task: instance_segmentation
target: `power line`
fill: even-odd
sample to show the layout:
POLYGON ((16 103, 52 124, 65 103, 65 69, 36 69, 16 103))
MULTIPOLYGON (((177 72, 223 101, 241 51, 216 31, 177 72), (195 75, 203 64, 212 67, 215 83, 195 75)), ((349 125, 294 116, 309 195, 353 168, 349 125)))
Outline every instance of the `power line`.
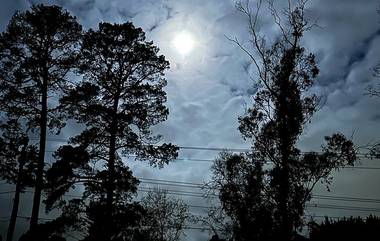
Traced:
POLYGON ((177 181, 170 180, 164 179, 144 178, 146 177, 138 177, 138 179, 151 181, 162 182, 170 183, 185 184, 191 186, 201 187, 205 185, 204 184, 191 182, 177 181))
MULTIPOLYGON (((152 184, 157 185, 170 186, 186 188, 191 188, 202 189, 204 186, 204 184, 191 182, 173 181, 174 180, 158 179, 151 178, 137 177, 142 180, 142 184, 152 184)), ((380 199, 370 198, 363 198, 348 196, 341 196, 329 195, 316 194, 312 195, 312 199, 327 200, 339 201, 354 202, 379 203, 380 203, 380 199)), ((208 195, 204 193, 200 192, 187 191, 179 190, 170 190, 169 188, 168 192, 175 193, 179 193, 203 198, 208 195)), ((13 193, 16 191, 8 191, 2 192, 0 194, 6 194, 13 193)), ((81 197, 76 195, 65 194, 65 196, 72 197, 81 197)), ((210 196, 215 197, 219 197, 215 194, 208 194, 210 196)), ((139 187, 146 190, 151 187, 139 187)), ((30 193, 32 191, 24 191, 30 193)), ((217 189, 211 188, 215 190, 217 189)))
POLYGON ((144 181, 140 183, 147 184, 160 185, 167 186, 171 186, 185 188, 197 188, 202 189, 202 187, 199 187, 191 185, 182 184, 168 183, 164 183, 149 181, 144 181))
MULTIPOLYGON (((39 217, 38 219, 47 221, 51 221, 55 219, 53 218, 43 218, 39 217)), ((28 220, 32 217, 28 216, 18 216, 20 215, 16 216, 19 218, 28 219, 28 220)))
POLYGON ((14 193, 16 191, 3 191, 5 192, 0 192, 0 194, 5 194, 14 193))
MULTIPOLYGON (((337 216, 320 215, 308 214, 303 215, 306 216, 310 217, 327 218, 332 218, 336 219, 345 218, 347 217, 337 216)), ((206 209, 215 208, 210 206, 209 206, 191 205, 187 205, 187 206, 197 208, 201 208, 206 209)), ((7 222, 10 220, 10 216, 2 216, 4 217, 0 217, 0 222, 7 222), (4 220, 1 220, 2 219, 4 220)), ((32 217, 28 216, 22 216, 18 215, 17 218, 20 218, 29 220, 32 217)), ((39 217, 38 219, 42 220, 46 220, 50 221, 55 219, 53 218, 43 218, 39 217)))
MULTIPOLYGON (((342 168, 345 169, 353 169, 374 170, 380 170, 380 167, 362 166, 346 166, 342 168)), ((177 160, 184 161, 203 162, 210 162, 212 163, 216 160, 212 159, 201 159, 183 158, 177 158, 173 160, 177 160)), ((268 161, 268 164, 272 164, 274 162, 268 161)))
MULTIPOLYGON (((335 216, 319 215, 306 214, 302 216, 306 216, 309 217, 326 218, 324 217, 336 219, 345 218, 344 216, 335 216)), ((216 207, 209 206, 193 205, 186 205, 191 208, 209 209, 215 208, 216 207)), ((313 207, 325 208, 325 207, 317 205, 313 205, 313 207)), ((339 207, 342 208, 351 208, 351 206, 342 206, 344 207, 339 207)))
MULTIPOLYGON (((363 207, 351 206, 336 205, 320 204, 312 203, 314 204, 308 204, 305 206, 312 208, 330 209, 341 210, 355 211, 376 212, 380 212, 380 209, 374 208, 363 207)), ((315 215, 305 215, 303 216, 308 216, 312 218, 314 217, 325 218, 336 218, 334 219, 345 218, 343 217, 335 217, 331 216, 331 217, 327 216, 315 215)), ((209 206, 193 205, 188 205, 189 207, 194 208, 210 209, 214 207, 209 206)), ((201 227, 197 227, 185 226, 184 229, 198 229, 207 230, 208 228, 201 227)), ((9 216, 5 217, 0 217, 0 219, 8 219, 6 220, 1 220, 1 222, 5 222, 9 221, 9 216)), ((53 218, 38 218, 41 220, 49 221, 54 220, 53 218)), ((18 218, 28 219, 29 221, 30 217, 28 216, 23 216, 19 215, 18 218)))
POLYGON ((341 196, 322 195, 320 195, 316 194, 318 195, 313 195, 314 198, 323 199, 331 200, 344 201, 362 202, 376 203, 380 203, 380 199, 364 198, 353 197, 341 196))
POLYGON ((194 150, 211 151, 223 151, 240 152, 248 152, 252 150, 245 148, 234 148, 216 147, 206 147, 188 146, 178 146, 179 149, 188 150, 194 150))
POLYGON ((345 169, 358 169, 373 170, 380 170, 380 167, 363 166, 351 166, 353 167, 349 166, 343 167, 345 169))
MULTIPOLYGON (((315 204, 307 204, 306 206, 311 208, 330 209, 342 210, 351 211, 355 211, 374 212, 380 212, 380 209, 374 208, 363 207, 353 206, 337 205, 321 204, 317 204, 313 203, 315 204)), ((187 196, 204 197, 202 196, 184 193, 167 191, 169 192, 166 193, 170 194, 183 196, 187 196)), ((152 191, 154 192, 154 190, 150 190, 142 189, 141 191, 147 192, 152 191)), ((197 205, 192 205, 195 206, 197 205)))
MULTIPOLYGON (((361 198, 353 197, 336 196, 324 195, 312 195, 312 199, 325 200, 341 201, 352 202, 359 202, 376 203, 380 203, 380 199, 361 198)), ((201 198, 208 196, 214 197, 218 197, 218 195, 214 194, 208 194, 197 192, 186 191, 174 190, 166 190, 167 192, 171 194, 175 194, 179 193, 186 194, 197 195, 197 197, 203 197, 201 198)), ((141 187, 145 189, 148 187, 141 187)), ((162 185, 166 185, 164 184, 159 184, 162 185)), ((174 185, 176 184, 171 184, 174 185)))
MULTIPOLYGON (((318 208, 337 209, 347 210, 356 211, 367 211, 380 212, 380 209, 367 207, 351 206, 340 205, 326 204, 321 204, 311 203, 313 204, 308 204, 305 206, 309 207, 318 208)), ((171 190, 167 190, 167 193, 170 194, 184 196, 190 195, 187 193, 185 192, 174 192, 171 190)), ((142 191, 151 191, 156 192, 156 191, 151 189, 143 188, 142 191)), ((204 197, 204 195, 197 195, 198 198, 199 197, 204 197)), ((192 195, 196 195, 194 192, 192 195)))
MULTIPOLYGON (((217 147, 209 147, 189 146, 183 146, 179 145, 181 146, 176 146, 180 149, 187 150, 194 150, 213 151, 222 151, 241 152, 248 152, 252 151, 251 149, 247 148, 237 148, 217 147)), ((54 138, 48 138, 45 140, 55 142, 68 142, 69 140, 70 139, 54 138)), ((325 153, 321 151, 309 151, 307 152, 301 152, 301 154, 318 153, 325 153)), ((368 154, 364 153, 357 153, 357 156, 366 157, 367 157, 368 154)), ((35 140, 39 140, 39 138, 31 137, 28 139, 35 140)), ((377 157, 370 157, 373 158, 377 159, 377 157)), ((50 152, 55 152, 53 151, 47 151, 50 152)))
MULTIPOLYGON (((186 150, 192 150, 213 151, 221 151, 242 152, 249 152, 252 150, 248 148, 237 148, 215 147, 209 147, 187 146, 178 146, 179 149, 186 150)), ((342 168, 345 169, 359 169, 366 170, 380 170, 380 167, 362 166, 346 166, 342 168)), ((213 162, 216 160, 210 159, 202 159, 182 158, 177 158, 173 160, 200 162, 213 162)), ((69 140, 70 139, 50 138, 45 139, 48 141, 57 142, 68 142, 69 140)), ((368 157, 367 154, 363 153, 357 153, 357 156, 365 158, 368 157)), ((316 153, 324 153, 322 152, 301 152, 301 154, 316 153)), ((52 150, 47 150, 44 152, 49 153, 53 153, 56 151, 52 150)), ((35 140, 39 140, 39 138, 36 138, 32 137, 29 139, 35 140)), ((377 157, 376 157, 372 157, 370 158, 377 159, 377 157)), ((133 157, 133 155, 130 156, 133 157)), ((270 160, 269 163, 271 163, 270 160)))
MULTIPOLYGON (((169 189, 165 189, 164 188, 165 192, 172 193, 189 194, 195 195, 199 195, 201 197, 205 197, 208 195, 203 193, 197 192, 187 191, 175 190, 169 189)), ((151 190, 151 187, 140 187, 140 189, 149 190, 151 190)), ((213 194, 211 194, 211 196, 218 197, 217 195, 213 194)))
POLYGON ((338 205, 322 204, 318 204, 312 203, 314 204, 307 204, 306 207, 314 208, 329 209, 342 210, 353 211, 357 211, 374 212, 380 212, 380 209, 376 208, 362 207, 352 206, 338 205))
MULTIPOLYGON (((0 216, 0 222, 8 222, 10 220, 10 216, 4 216, 2 217, 1 218, 0 216), (1 219, 5 219, 3 220, 1 220, 1 219)), ((31 217, 29 216, 25 216, 17 215, 16 217, 18 218, 30 220, 31 217)), ((53 218, 42 218, 41 217, 37 218, 40 220, 51 221, 55 219, 53 218)))
MULTIPOLYGON (((145 178, 141 177, 138 179, 144 180, 148 180, 151 182, 144 181, 141 183, 145 183, 161 185, 167 186, 165 185, 173 186, 191 188, 197 188, 201 189, 204 188, 205 184, 199 183, 189 182, 175 181, 171 180, 161 179, 145 178)), ((324 199, 342 201, 365 202, 380 203, 380 199, 368 198, 363 198, 347 196, 324 195, 321 194, 315 194, 312 198, 319 199, 324 199)), ((197 193, 200 194, 202 193, 197 193)))
MULTIPOLYGON (((215 159, 202 159, 184 158, 176 158, 171 162, 176 161, 182 161, 199 162, 207 162, 211 163, 215 162, 215 159)), ((380 170, 380 167, 364 166, 345 166, 341 168, 344 169, 354 169, 371 170, 380 170)), ((53 153, 56 151, 52 150, 47 150, 44 152, 49 153, 53 153)), ((268 161, 267 162, 268 164, 272 164, 274 162, 268 161)), ((138 157, 134 155, 133 155, 129 155, 129 157, 138 157)))
MULTIPOLYGON (((171 192, 168 191, 167 193, 169 194, 181 196, 187 196, 192 197, 205 198, 205 196, 198 195, 189 193, 171 192)), ((148 192, 150 192, 154 190, 147 188, 141 188, 137 191, 148 192)))
POLYGON ((337 220, 345 218, 347 217, 342 216, 344 217, 340 216, 333 216, 321 215, 317 215, 307 214, 309 215, 305 215, 303 216, 307 216, 311 218, 317 217, 318 218, 322 218, 335 219, 339 219, 337 220))

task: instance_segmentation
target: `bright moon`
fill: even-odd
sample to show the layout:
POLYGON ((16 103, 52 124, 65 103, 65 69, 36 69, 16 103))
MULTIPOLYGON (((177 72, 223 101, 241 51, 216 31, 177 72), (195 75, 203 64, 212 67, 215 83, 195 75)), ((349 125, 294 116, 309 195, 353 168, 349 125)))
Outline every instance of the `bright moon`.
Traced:
POLYGON ((186 55, 189 53, 190 53, 194 46, 194 40, 192 36, 188 33, 186 32, 182 32, 178 34, 177 34, 173 41, 173 45, 182 56, 186 55))

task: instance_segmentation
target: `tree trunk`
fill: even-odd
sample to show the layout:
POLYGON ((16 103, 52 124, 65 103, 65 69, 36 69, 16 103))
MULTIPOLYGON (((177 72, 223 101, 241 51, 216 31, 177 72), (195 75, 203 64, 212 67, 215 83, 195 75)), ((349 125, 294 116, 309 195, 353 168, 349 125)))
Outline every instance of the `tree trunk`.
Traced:
POLYGON ((289 209, 288 205, 289 201, 289 171, 288 164, 284 162, 282 169, 280 173, 280 201, 279 205, 281 218, 280 229, 280 234, 284 241, 290 241, 292 236, 293 226, 292 222, 289 216, 289 209))
MULTIPOLYGON (((289 162, 290 154, 289 149, 290 145, 288 136, 289 134, 286 127, 287 126, 286 113, 286 108, 282 108, 281 114, 280 139, 280 143, 281 163, 279 177, 279 206, 281 219, 280 222, 280 237, 285 241, 289 241, 291 238, 292 225, 289 219, 289 210, 288 206, 289 198, 289 162)), ((280 104, 284 105, 285 103, 280 104)))
POLYGON ((115 160, 116 156, 115 154, 116 138, 115 133, 112 133, 110 137, 110 147, 109 152, 108 171, 109 173, 107 191, 107 209, 109 213, 112 213, 113 199, 114 185, 115 173, 114 175, 115 169, 115 160))
MULTIPOLYGON (((108 175, 107 196, 106 205, 107 215, 109 219, 107 223, 107 232, 109 232, 113 225, 113 203, 115 175, 115 171, 116 149, 116 138, 118 125, 117 118, 117 111, 119 103, 119 98, 117 95, 114 100, 113 111, 113 117, 111 122, 110 131, 110 143, 109 152, 108 171, 108 175)), ((111 233, 109 234, 105 237, 110 238, 111 233)))
POLYGON ((9 224, 7 234, 7 241, 12 241, 18 212, 19 203, 21 190, 22 190, 22 183, 23 169, 25 162, 25 157, 26 145, 25 145, 22 150, 21 157, 19 163, 19 167, 17 177, 15 195, 14 197, 12 210, 9 224))
POLYGON ((281 82, 280 87, 278 112, 279 126, 280 150, 281 158, 279 184, 279 206, 281 219, 280 222, 280 237, 285 241, 289 241, 292 239, 293 231, 293 223, 294 221, 291 215, 289 207, 290 185, 290 173, 291 151, 293 147, 293 137, 299 133, 294 133, 294 129, 289 130, 289 125, 293 126, 295 121, 290 113, 294 111, 288 102, 293 90, 292 90, 290 80, 292 72, 294 68, 295 53, 295 49, 291 48, 289 54, 284 55, 285 60, 283 64, 281 74, 279 79, 281 82))
POLYGON ((7 241, 12 241, 15 227, 16 223, 17 216, 18 212, 19 202, 21 190, 19 183, 18 182, 20 181, 17 181, 15 193, 11 215, 7 233, 7 241))
MULTIPOLYGON (((283 110, 281 123, 280 130, 280 135, 281 141, 280 139, 281 164, 280 171, 279 176, 280 174, 279 180, 280 178, 279 187, 279 205, 281 218, 280 229, 280 234, 284 241, 290 241, 292 233, 292 223, 289 216, 289 206, 288 208, 290 191, 289 176, 290 149, 291 145, 289 135, 291 135, 288 130, 287 127, 288 122, 286 116, 287 109, 286 106, 283 110)), ((287 105, 283 101, 282 105, 287 105)))
POLYGON ((48 92, 47 87, 47 73, 45 73, 43 80, 41 105, 40 122, 39 154, 37 167, 37 171, 35 189, 33 203, 32 213, 30 221, 30 230, 36 227, 38 223, 39 212, 43 182, 43 172, 45 160, 46 137, 47 125, 47 96, 48 92))

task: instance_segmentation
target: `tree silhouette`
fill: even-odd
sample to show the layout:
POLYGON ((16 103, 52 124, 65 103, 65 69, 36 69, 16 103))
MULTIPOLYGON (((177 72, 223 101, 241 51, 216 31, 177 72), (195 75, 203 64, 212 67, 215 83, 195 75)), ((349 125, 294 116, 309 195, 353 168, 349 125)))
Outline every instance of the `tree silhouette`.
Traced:
POLYGON ((87 216, 90 221, 87 240, 121 240, 128 239, 136 233, 132 230, 139 225, 142 209, 137 203, 129 203, 139 183, 127 166, 122 162, 122 157, 130 157, 139 160, 147 161, 154 166, 162 167, 172 159, 177 157, 178 148, 171 144, 156 144, 161 140, 161 136, 152 134, 150 127, 167 119, 168 109, 163 105, 166 101, 166 95, 163 89, 167 82, 163 76, 169 64, 162 55, 158 55, 158 48, 154 46, 152 42, 145 41, 145 35, 142 29, 134 27, 132 23, 117 24, 101 23, 98 30, 90 30, 84 35, 79 64, 79 72, 84 75, 84 80, 60 99, 60 107, 68 116, 85 125, 84 131, 79 135, 71 139, 71 145, 61 147, 55 154, 57 161, 48 172, 48 178, 51 189, 47 202, 48 208, 52 208, 57 201, 62 199, 62 195, 78 182, 84 183, 86 190, 83 195, 83 199, 89 201, 82 210, 87 216))
POLYGON ((144 215, 143 224, 147 229, 146 230, 150 237, 150 240, 161 241, 179 241, 184 229, 183 229, 187 222, 191 221, 191 217, 189 212, 188 207, 182 200, 170 197, 168 195, 167 191, 156 188, 150 191, 149 191, 147 195, 142 198, 141 203, 142 206, 145 210, 146 214, 144 215))
POLYGON ((30 187, 33 186, 35 178, 34 174, 35 172, 38 156, 36 147, 29 144, 29 139, 19 122, 14 119, 6 119, 5 122, 0 124, 0 175, 1 179, 6 180, 8 183, 15 184, 15 191, 13 203, 7 235, 6 241, 12 241, 14 232, 20 199, 20 195, 26 187, 30 187))
MULTIPOLYGON (((19 241, 28 241, 32 240, 45 241, 66 241, 66 238, 63 237, 63 235, 68 229, 68 227, 74 226, 74 224, 78 215, 74 213, 69 210, 64 210, 68 212, 61 216, 56 219, 39 224, 34 228, 30 230, 24 234, 20 237, 19 241)), ((77 226, 76 229, 80 230, 77 226)))
POLYGON ((67 85, 66 76, 77 62, 78 46, 81 34, 81 26, 77 23, 76 19, 67 12, 56 6, 48 6, 38 5, 23 13, 17 12, 11 19, 5 32, 1 34, 0 40, 1 92, 1 98, 9 101, 3 110, 11 117, 14 116, 18 118, 22 117, 31 133, 39 132, 39 157, 37 169, 32 214, 30 221, 31 228, 35 227, 38 221, 41 193, 43 186, 43 174, 45 159, 46 135, 47 129, 59 131, 63 126, 62 118, 55 111, 54 101, 51 100, 51 94, 56 94, 67 85))
POLYGON ((245 4, 238 2, 236 8, 247 17, 251 39, 255 52, 248 50, 237 39, 230 39, 235 43, 246 53, 256 68, 258 75, 258 88, 253 98, 253 103, 245 115, 239 118, 240 125, 239 129, 245 140, 252 140, 252 151, 247 154, 222 153, 213 166, 214 180, 213 184, 219 191, 219 197, 223 208, 232 220, 234 228, 234 239, 239 240, 292 240, 297 229, 302 226, 303 222, 302 218, 306 203, 311 197, 311 193, 315 185, 321 181, 328 185, 332 180, 331 172, 346 165, 352 165, 356 159, 356 153, 352 142, 339 133, 326 138, 326 143, 322 148, 322 153, 313 152, 303 153, 297 148, 297 143, 302 133, 304 127, 315 111, 317 99, 315 95, 310 95, 310 88, 319 71, 313 54, 308 54, 301 44, 301 40, 304 33, 310 26, 305 18, 304 12, 306 1, 301 0, 293 7, 291 0, 284 12, 285 19, 278 13, 272 1, 269 2, 269 9, 280 31, 280 35, 270 47, 257 30, 257 21, 262 1, 257 2, 257 11, 252 12, 248 0, 245 4))
POLYGON ((342 219, 336 221, 330 220, 326 217, 325 221, 320 224, 313 222, 309 224, 310 228, 310 241, 335 240, 360 240, 373 241, 377 240, 379 236, 380 224, 380 219, 375 216, 368 216, 365 220, 359 217, 342 218, 342 219))
POLYGON ((272 210, 275 206, 262 194, 265 186, 264 179, 265 177, 261 162, 255 161, 249 155, 243 154, 234 154, 226 152, 220 154, 213 166, 213 183, 212 187, 217 189, 222 207, 223 214, 228 216, 231 220, 226 227, 219 227, 218 230, 225 228, 233 232, 222 232, 229 235, 235 240, 272 240, 273 236, 273 225, 274 221, 272 215, 272 210))

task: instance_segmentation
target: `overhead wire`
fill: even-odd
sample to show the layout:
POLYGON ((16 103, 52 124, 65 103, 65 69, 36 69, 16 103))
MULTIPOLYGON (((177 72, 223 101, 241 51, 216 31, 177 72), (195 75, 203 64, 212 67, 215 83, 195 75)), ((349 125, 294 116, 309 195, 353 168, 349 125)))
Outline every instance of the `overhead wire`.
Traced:
MULTIPOLYGON (((194 150, 213 151, 222 151, 241 152, 248 152, 253 151, 249 148, 238 148, 218 147, 209 147, 189 146, 185 146, 179 145, 178 148, 184 150, 194 150)), ((53 138, 48 138, 45 140, 49 141, 54 142, 69 142, 69 139, 53 138)), ((324 152, 318 151, 304 151, 300 153, 302 154, 317 153, 322 153, 324 152)), ((357 155, 365 157, 367 157, 368 154, 364 153, 357 153, 357 155)), ((39 140, 39 138, 31 137, 28 139, 35 140, 39 140)), ((379 159, 380 157, 372 156, 370 157, 374 159, 379 159)))
MULTIPOLYGON (((215 147, 209 147, 187 146, 178 146, 179 149, 186 150, 192 150, 213 151, 221 151, 242 152, 249 152, 252 151, 248 148, 237 148, 215 147)), ((212 163, 216 160, 210 159, 204 159, 184 158, 175 158, 174 161, 182 161, 203 162, 208 162, 212 163)), ((373 170, 380 170, 380 167, 364 166, 346 166, 342 168, 344 169, 373 170)), ((52 138, 48 138, 45 140, 55 142, 68 142, 69 140, 70 139, 52 138)), ((368 158, 367 154, 363 153, 357 153, 357 156, 360 157, 364 158, 368 158)), ((320 152, 316 151, 318 152, 301 152, 301 154, 314 153, 322 153, 324 152, 320 152)), ((44 152, 49 153, 53 153, 56 151, 54 150, 47 150, 44 152)), ((368 159, 379 159, 380 157, 374 156, 372 156, 368 159)), ((39 138, 31 137, 29 138, 32 140, 39 140, 39 138)), ((134 155, 130 155, 131 158, 134 155)), ((268 163, 272 163, 269 160, 268 163)))
MULTIPOLYGON (((184 188, 194 188, 199 189, 208 188, 204 186, 204 184, 192 182, 172 181, 174 180, 158 179, 152 178, 136 177, 142 180, 141 184, 151 184, 159 186, 170 186, 184 188)), ((313 199, 328 200, 338 201, 353 202, 377 203, 380 203, 380 199, 371 198, 367 198, 348 196, 325 195, 321 194, 313 194, 312 197, 313 199)), ((206 194, 201 192, 197 192, 184 190, 180 190, 166 189, 165 187, 164 191, 165 190, 171 193, 177 193, 189 195, 199 197, 204 197, 208 196, 215 197, 219 196, 215 194, 206 194)), ((0 192, 0 194, 4 194, 15 193, 14 189, 9 191, 0 192)), ((140 189, 145 190, 149 189, 152 187, 140 186, 140 189)), ((66 196, 70 196, 70 194, 66 194, 66 196)), ((32 192, 30 191, 23 191, 26 192, 32 192)), ((77 197, 74 194, 73 197, 77 197)), ((210 188, 215 189, 216 188, 210 188)))

